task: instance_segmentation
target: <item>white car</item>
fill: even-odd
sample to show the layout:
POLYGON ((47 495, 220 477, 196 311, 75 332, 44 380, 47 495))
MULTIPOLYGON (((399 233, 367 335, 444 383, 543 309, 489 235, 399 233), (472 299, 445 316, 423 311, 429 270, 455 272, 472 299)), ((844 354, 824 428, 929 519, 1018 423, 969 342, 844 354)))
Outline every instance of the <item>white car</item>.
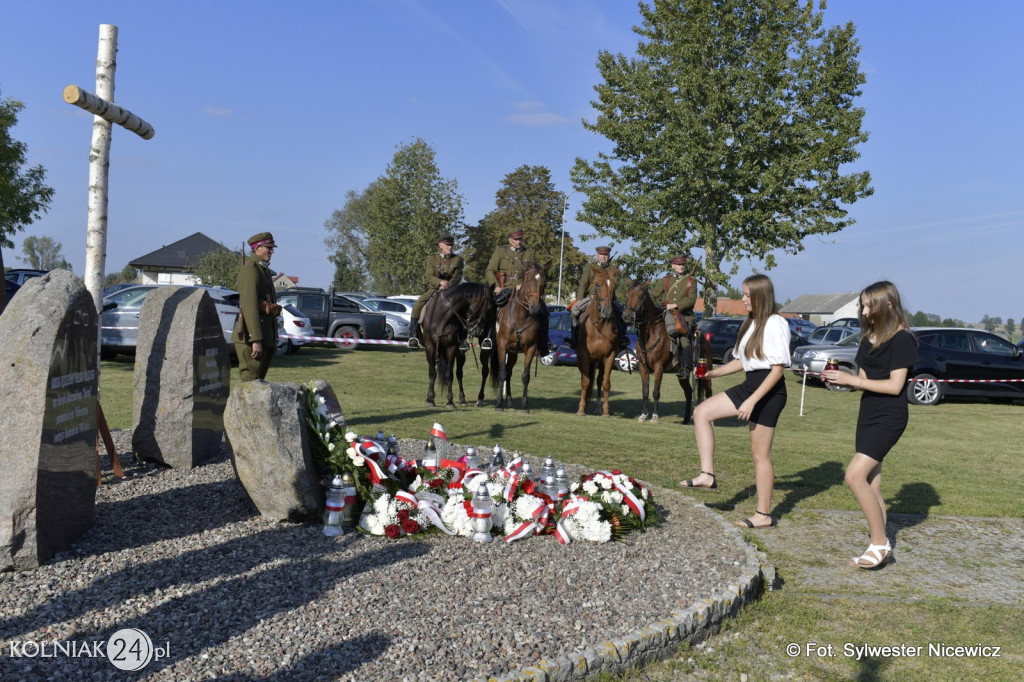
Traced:
POLYGON ((412 335, 411 318, 412 305, 399 300, 376 297, 368 297, 358 302, 367 308, 369 312, 380 312, 386 316, 385 335, 388 340, 407 339, 412 335))
POLYGON ((294 353, 302 346, 310 342, 307 337, 315 336, 310 320, 291 304, 284 304, 278 322, 277 354, 294 353))

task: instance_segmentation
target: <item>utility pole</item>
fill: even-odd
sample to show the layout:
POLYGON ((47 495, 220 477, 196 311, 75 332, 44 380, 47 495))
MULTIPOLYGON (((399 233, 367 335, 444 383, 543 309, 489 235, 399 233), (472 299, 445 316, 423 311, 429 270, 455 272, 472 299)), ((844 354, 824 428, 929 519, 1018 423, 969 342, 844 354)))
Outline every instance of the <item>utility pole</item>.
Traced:
POLYGON ((563 201, 561 216, 561 242, 560 249, 559 272, 558 283, 557 302, 558 306, 562 304, 562 279, 564 252, 565 222, 565 214, 567 207, 567 193, 562 193, 563 201))

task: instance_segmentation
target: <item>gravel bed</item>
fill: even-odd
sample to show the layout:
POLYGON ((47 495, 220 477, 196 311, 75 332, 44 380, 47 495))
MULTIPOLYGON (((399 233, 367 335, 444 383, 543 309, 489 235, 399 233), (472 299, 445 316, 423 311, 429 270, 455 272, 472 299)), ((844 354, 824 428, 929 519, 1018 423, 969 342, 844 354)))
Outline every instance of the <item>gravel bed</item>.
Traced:
MULTIPOLYGON (((655 491, 663 518, 659 527, 602 545, 578 542, 562 547, 551 536, 485 544, 440 535, 394 541, 350 531, 336 539, 323 536, 319 526, 278 523, 259 517, 234 474, 226 443, 216 458, 191 471, 169 470, 134 462, 129 431, 114 431, 127 478, 113 479, 104 457, 104 484, 97 491, 96 523, 75 545, 36 570, 0 574, 0 646, 12 642, 105 642, 117 629, 140 628, 168 652, 138 674, 153 680, 237 679, 454 680, 503 675, 621 637, 679 612, 739 578, 746 553, 737 535, 676 491, 655 491)), ((104 657, 12 657, 0 651, 0 679, 125 679, 104 657)), ((423 441, 401 441, 403 456, 421 454, 423 441)), ((584 469, 568 466, 571 480, 584 469)))

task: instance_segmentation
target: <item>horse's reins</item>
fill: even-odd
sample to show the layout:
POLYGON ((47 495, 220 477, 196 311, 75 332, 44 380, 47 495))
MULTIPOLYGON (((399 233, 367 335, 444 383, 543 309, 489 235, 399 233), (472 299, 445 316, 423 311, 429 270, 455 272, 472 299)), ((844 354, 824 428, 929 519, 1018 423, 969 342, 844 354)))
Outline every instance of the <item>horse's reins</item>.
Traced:
POLYGON ((587 314, 587 319, 599 332, 601 336, 608 340, 613 340, 617 336, 617 332, 613 332, 613 337, 608 337, 601 329, 598 324, 598 320, 602 319, 599 310, 601 301, 614 301, 614 288, 612 296, 602 297, 597 294, 597 289, 600 282, 595 282, 592 286, 593 293, 591 294, 592 302, 588 307, 587 314), (597 320, 593 319, 597 316, 597 320))
MULTIPOLYGON (((645 290, 640 308, 642 309, 634 312, 637 316, 636 325, 638 331, 643 327, 650 325, 654 322, 648 313, 652 310, 655 312, 655 320, 657 315, 657 310, 648 292, 645 290), (646 305, 648 302, 652 303, 650 307, 646 305)), ((654 370, 648 359, 648 354, 660 346, 667 334, 657 333, 657 339, 651 346, 645 346, 641 340, 641 335, 638 333, 637 348, 643 358, 644 363, 649 372, 654 370)), ((655 326, 655 331, 660 331, 659 327, 655 326)))
POLYGON ((524 286, 526 277, 524 277, 522 282, 512 299, 514 303, 520 305, 526 312, 527 324, 521 328, 517 327, 513 322, 512 317, 512 309, 510 305, 506 316, 516 335, 516 346, 518 349, 521 345, 520 341, 522 334, 538 321, 529 311, 529 305, 531 296, 540 301, 540 292, 532 293, 526 292, 524 286), (519 297, 522 293, 522 299, 519 297))

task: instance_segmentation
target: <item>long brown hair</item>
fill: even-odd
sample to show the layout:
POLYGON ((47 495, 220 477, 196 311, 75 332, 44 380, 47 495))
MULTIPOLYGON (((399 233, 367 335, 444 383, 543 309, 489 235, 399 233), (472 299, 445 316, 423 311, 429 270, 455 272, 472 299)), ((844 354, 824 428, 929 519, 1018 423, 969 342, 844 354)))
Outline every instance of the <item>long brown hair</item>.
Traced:
POLYGON ((742 284, 748 287, 751 310, 742 324, 738 333, 734 352, 738 353, 739 344, 751 324, 756 323, 754 331, 745 348, 745 354, 748 359, 765 359, 762 347, 764 331, 769 317, 775 312, 775 297, 773 283, 768 277, 762 274, 755 274, 745 279, 742 284))
POLYGON ((909 325, 905 311, 902 304, 900 295, 894 284, 888 281, 879 281, 863 289, 858 300, 858 307, 865 296, 869 303, 870 315, 865 315, 862 306, 859 316, 863 341, 868 338, 872 352, 901 330, 909 330, 909 325), (869 341, 873 337, 874 341, 869 341))

